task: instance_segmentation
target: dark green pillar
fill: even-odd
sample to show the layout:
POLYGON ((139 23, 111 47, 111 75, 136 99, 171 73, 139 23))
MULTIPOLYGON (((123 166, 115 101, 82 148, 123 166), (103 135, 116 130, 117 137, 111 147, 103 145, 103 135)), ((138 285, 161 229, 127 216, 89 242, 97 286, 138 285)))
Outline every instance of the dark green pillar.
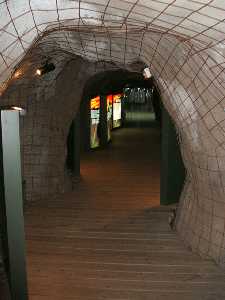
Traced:
POLYGON ((1 187, 0 194, 1 210, 3 225, 2 227, 4 240, 3 241, 4 254, 6 258, 6 264, 8 273, 11 296, 12 300, 28 300, 27 287, 26 267, 25 260, 25 241, 24 226, 22 186, 21 167, 20 141, 19 126, 19 112, 15 111, 1 111, 0 146, 0 159, 1 187))
POLYGON ((101 147, 105 147, 108 143, 108 131, 107 114, 107 105, 106 96, 101 95, 100 98, 100 129, 99 127, 100 135, 100 145, 101 147))
POLYGON ((81 133, 80 131, 81 136, 80 137, 81 143, 81 147, 82 151, 89 151, 91 148, 90 141, 91 123, 91 116, 90 101, 90 97, 88 96, 86 96, 81 104, 80 109, 80 125, 81 133))
POLYGON ((68 136, 67 141, 67 157, 66 161, 67 167, 73 174, 73 175, 78 176, 80 175, 80 147, 81 143, 80 124, 80 112, 78 112, 70 127, 68 136))
POLYGON ((75 119, 73 123, 73 174, 76 176, 80 176, 80 149, 81 145, 80 144, 81 140, 80 127, 80 112, 78 112, 75 119))
POLYGON ((161 144, 161 172, 160 195, 160 201, 162 205, 172 204, 178 202, 183 186, 185 178, 185 170, 180 152, 180 148, 175 128, 171 119, 168 113, 164 107, 162 107, 162 111, 161 144))

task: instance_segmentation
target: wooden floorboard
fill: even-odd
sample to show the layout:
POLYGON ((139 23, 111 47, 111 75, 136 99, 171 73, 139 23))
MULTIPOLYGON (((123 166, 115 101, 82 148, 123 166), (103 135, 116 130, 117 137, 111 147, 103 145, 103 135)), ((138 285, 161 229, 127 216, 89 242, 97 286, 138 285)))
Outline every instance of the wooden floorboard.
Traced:
POLYGON ((168 224, 169 207, 159 207, 160 149, 160 136, 158 128, 124 128, 113 133, 113 141, 107 149, 92 152, 83 156, 81 166, 82 178, 80 182, 76 183, 74 191, 58 199, 49 199, 40 203, 32 204, 26 212, 26 230, 29 294, 31 300, 172 300, 225 300, 225 273, 216 266, 212 261, 204 260, 186 248, 171 229, 168 224))
POLYGON ((10 300, 10 295, 9 288, 7 280, 7 276, 6 276, 2 261, 0 261, 0 300, 10 300))

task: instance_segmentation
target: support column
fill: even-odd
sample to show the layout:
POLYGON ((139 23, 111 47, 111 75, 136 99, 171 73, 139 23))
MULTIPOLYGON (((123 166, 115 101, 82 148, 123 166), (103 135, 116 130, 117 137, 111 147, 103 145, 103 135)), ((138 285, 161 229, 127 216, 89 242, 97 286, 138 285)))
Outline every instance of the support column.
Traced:
POLYGON ((90 100, 90 98, 87 94, 83 99, 80 105, 80 126, 81 132, 80 130, 81 137, 80 135, 82 151, 90 151, 91 148, 90 143, 90 131, 91 123, 90 125, 91 119, 90 100))
POLYGON ((24 227, 23 204, 22 187, 21 164, 20 144, 19 125, 19 112, 13 111, 1 111, 0 134, 0 171, 1 175, 0 186, 0 203, 3 225, 3 231, 4 241, 3 239, 4 254, 6 257, 6 264, 9 281, 11 296, 12 300, 28 300, 26 267, 25 260, 25 238, 24 227))
POLYGON ((161 171, 160 194, 160 204, 165 205, 175 203, 179 201, 185 178, 185 170, 182 159, 181 155, 178 141, 176 131, 171 119, 168 113, 164 107, 162 107, 162 112, 161 145, 161 171))
POLYGON ((81 137, 80 130, 80 110, 77 114, 75 119, 73 123, 73 174, 76 176, 80 176, 80 141, 81 137))

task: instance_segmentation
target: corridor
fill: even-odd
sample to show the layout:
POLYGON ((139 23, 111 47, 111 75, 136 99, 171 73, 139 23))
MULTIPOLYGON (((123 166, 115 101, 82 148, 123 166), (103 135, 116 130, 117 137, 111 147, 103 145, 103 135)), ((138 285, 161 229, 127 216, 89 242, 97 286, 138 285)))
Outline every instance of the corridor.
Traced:
POLYGON ((171 231, 168 222, 170 207, 159 207, 160 173, 160 133, 157 127, 150 128, 124 128, 113 132, 113 141, 106 149, 93 151, 84 155, 81 162, 81 181, 74 184, 74 191, 57 200, 49 198, 46 202, 31 204, 25 215, 27 246, 28 281, 30 300, 36 300, 173 300, 225 300, 225 274, 212 261, 202 260, 199 256, 192 253, 181 242, 175 232, 171 231))

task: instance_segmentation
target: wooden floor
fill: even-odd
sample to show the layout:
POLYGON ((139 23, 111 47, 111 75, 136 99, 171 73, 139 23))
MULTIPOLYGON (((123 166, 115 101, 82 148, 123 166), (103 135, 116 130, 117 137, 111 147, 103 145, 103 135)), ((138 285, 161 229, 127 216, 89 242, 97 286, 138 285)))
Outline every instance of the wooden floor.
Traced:
POLYGON ((82 181, 76 184, 74 192, 57 201, 49 200, 44 203, 32 205, 26 213, 26 229, 28 260, 29 292, 31 300, 162 300, 225 300, 225 274, 213 262, 204 260, 187 250, 168 225, 168 215, 170 208, 159 206, 159 185, 160 141, 159 132, 156 128, 140 129, 118 129, 113 135, 113 143, 105 150, 95 151, 85 156, 82 161, 82 181))
MULTIPOLYGON (((10 300, 10 295, 9 288, 7 280, 7 275, 6 277, 5 268, 4 270, 2 259, 0 259, 0 300, 10 300)), ((2 257, 2 254, 1 255, 2 257)))

